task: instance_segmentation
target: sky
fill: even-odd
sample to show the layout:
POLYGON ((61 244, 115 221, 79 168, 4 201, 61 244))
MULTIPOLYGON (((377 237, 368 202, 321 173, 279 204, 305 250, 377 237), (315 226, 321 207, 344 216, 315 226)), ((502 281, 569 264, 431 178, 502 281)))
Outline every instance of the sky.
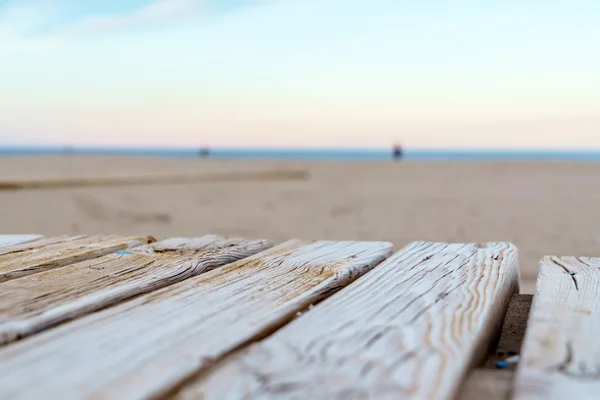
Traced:
POLYGON ((600 0, 0 0, 0 144, 114 145, 119 146, 322 147, 381 148, 396 142, 414 148, 600 148, 600 0))

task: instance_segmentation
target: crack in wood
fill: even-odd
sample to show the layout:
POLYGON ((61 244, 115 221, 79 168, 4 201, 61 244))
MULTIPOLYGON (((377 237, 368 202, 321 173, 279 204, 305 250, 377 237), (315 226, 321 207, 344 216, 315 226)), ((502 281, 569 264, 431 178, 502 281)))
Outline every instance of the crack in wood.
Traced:
POLYGON ((580 362, 576 372, 570 371, 569 368, 574 365, 574 353, 573 346, 571 341, 567 341, 565 345, 565 352, 566 352, 564 360, 558 364, 548 369, 549 372, 557 372, 561 374, 572 378, 588 380, 596 380, 600 379, 600 366, 596 364, 596 371, 590 372, 586 372, 586 365, 584 362, 580 362))
POLYGON ((553 257, 552 262, 556 265, 562 268, 563 270, 569 274, 574 284, 576 291, 579 291, 579 287, 577 279, 575 276, 575 273, 560 261, 557 259, 553 257))

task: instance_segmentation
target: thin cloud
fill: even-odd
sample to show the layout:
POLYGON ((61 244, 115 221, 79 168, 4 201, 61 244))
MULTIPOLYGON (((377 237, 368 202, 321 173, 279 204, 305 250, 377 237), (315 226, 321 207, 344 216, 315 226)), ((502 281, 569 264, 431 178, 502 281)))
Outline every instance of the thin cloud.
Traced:
POLYGON ((203 0, 158 0, 146 6, 132 12, 126 14, 106 16, 100 16, 87 18, 64 30, 61 34, 98 34, 159 26, 185 20, 197 14, 202 11, 205 1, 203 0))
POLYGON ((42 1, 19 1, 13 0, 0 5, 0 35, 5 36, 25 36, 30 35, 46 23, 48 19, 54 18, 53 12, 55 8, 55 2, 51 1, 44 2, 42 1))
POLYGON ((67 39, 101 35, 132 30, 158 27, 182 21, 198 15, 201 11, 206 0, 156 0, 145 6, 128 13, 111 15, 85 17, 79 20, 69 20, 64 16, 68 14, 68 0, 11 0, 0 6, 0 49, 11 51, 26 51, 52 48, 67 39))
MULTIPOLYGON (((218 0, 156 0, 148 5, 132 12, 126 14, 107 16, 90 17, 81 21, 74 26, 66 29, 64 33, 73 34, 95 34, 128 30, 156 27, 183 21, 196 17, 204 13, 209 13, 223 7, 218 0)), ((255 5, 264 5, 283 0, 243 0, 233 8, 237 8, 255 5)))
POLYGON ((39 31, 44 29, 49 23, 57 18, 57 2, 52 0, 42 1, 35 0, 31 1, 18 1, 15 0, 4 3, 0 8, 0 50, 15 51, 45 49, 53 46, 56 42, 55 38, 39 35, 39 31))
MULTIPOLYGON (((0 49, 21 51, 49 48, 69 39, 87 37, 93 37, 166 26, 185 21, 221 9, 223 5, 217 0, 155 0, 144 6, 132 11, 121 14, 88 16, 78 20, 69 20, 67 16, 69 0, 11 0, 0 6, 0 49)), ((263 5, 284 0, 243 0, 234 7, 227 7, 228 9, 248 6, 263 5)))

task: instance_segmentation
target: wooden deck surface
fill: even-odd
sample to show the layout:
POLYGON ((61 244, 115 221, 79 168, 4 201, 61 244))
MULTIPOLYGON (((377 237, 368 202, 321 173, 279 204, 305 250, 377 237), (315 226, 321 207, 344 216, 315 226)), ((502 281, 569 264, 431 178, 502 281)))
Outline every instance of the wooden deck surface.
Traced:
POLYGON ((276 245, 261 239, 226 238, 213 235, 155 241, 154 237, 85 236, 44 238, 34 235, 0 236, 0 399, 130 399, 153 398, 201 399, 454 399, 597 399, 599 354, 594 339, 600 305, 598 259, 546 257, 541 262, 536 296, 519 294, 518 249, 510 243, 448 243, 414 242, 392 255, 393 243, 383 242, 314 241, 292 240, 276 245))

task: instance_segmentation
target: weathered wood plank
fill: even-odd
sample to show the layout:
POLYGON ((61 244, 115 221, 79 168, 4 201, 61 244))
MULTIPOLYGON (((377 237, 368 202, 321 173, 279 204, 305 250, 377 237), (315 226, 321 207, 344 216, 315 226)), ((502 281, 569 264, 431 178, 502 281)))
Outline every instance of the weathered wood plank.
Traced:
POLYGON ((19 235, 0 235, 0 248, 2 248, 28 242, 42 238, 42 235, 38 235, 30 234, 31 235, 24 234, 19 235))
POLYGON ((0 345, 31 335, 52 326, 117 303, 133 296, 152 291, 249 256, 271 247, 267 240, 249 240, 208 235, 198 238, 173 238, 128 250, 126 254, 113 254, 24 277, 0 284, 0 345))
POLYGON ((60 267, 77 262, 92 259, 115 251, 148 243, 155 240, 151 237, 131 236, 127 237, 112 235, 80 235, 45 239, 0 249, 0 283, 10 280, 60 267))
POLYGON ((23 252, 28 250, 37 249, 41 248, 48 245, 66 241, 71 240, 79 239, 85 237, 85 235, 74 236, 64 235, 60 235, 62 236, 57 236, 46 238, 43 237, 29 242, 20 243, 0 248, 0 255, 23 252))
POLYGON ((62 399, 103 398, 119 399, 146 398, 161 394, 192 374, 208 367, 216 360, 251 340, 261 337, 287 322, 296 312, 329 295, 371 268, 391 253, 392 244, 379 242, 309 242, 292 240, 261 253, 84 317, 7 346, 0 348, 0 398, 58 398, 62 399))
POLYGON ((505 311, 512 295, 518 288, 517 249, 509 243, 455 244, 414 242, 398 252, 373 271, 319 305, 263 341, 256 344, 201 377, 183 389, 177 397, 182 398, 225 399, 338 399, 454 399, 469 368, 480 361, 499 333, 505 311))
POLYGON ((547 256, 540 261, 536 292, 534 298, 516 378, 513 398, 518 400, 533 399, 575 399, 580 400, 600 398, 600 343, 597 338, 600 327, 600 258, 553 257, 547 256))

